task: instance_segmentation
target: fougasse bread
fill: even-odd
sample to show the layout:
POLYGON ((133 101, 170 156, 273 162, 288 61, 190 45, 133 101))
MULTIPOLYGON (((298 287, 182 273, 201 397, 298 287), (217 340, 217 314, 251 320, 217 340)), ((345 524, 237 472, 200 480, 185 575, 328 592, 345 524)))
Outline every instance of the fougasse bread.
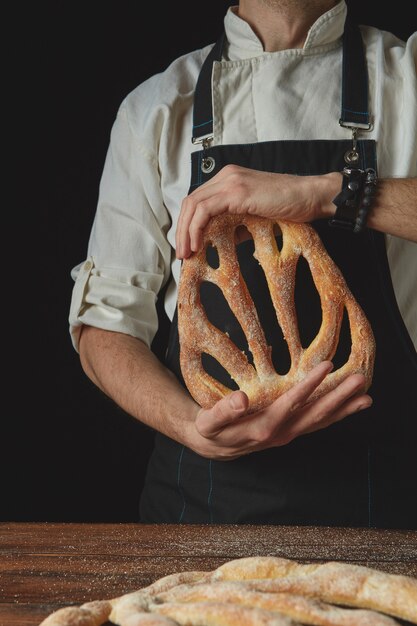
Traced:
POLYGON ((228 561, 211 572, 195 571, 174 573, 157 580, 148 587, 107 600, 89 602, 82 605, 61 608, 47 617, 39 626, 101 626, 105 624, 124 626, 299 626, 305 625, 328 626, 399 626, 397 618, 417 625, 417 578, 384 572, 364 566, 340 562, 304 563, 273 556, 254 556, 228 561))
POLYGON ((346 363, 326 377, 311 398, 318 397, 335 387, 352 372, 365 375, 367 390, 372 382, 375 354, 375 342, 371 326, 363 311, 353 296, 342 274, 326 251, 319 236, 312 226, 249 216, 223 214, 211 219, 204 231, 202 249, 183 261, 178 291, 178 324, 181 371, 189 391, 200 407, 209 408, 225 395, 230 393, 230 389, 208 374, 203 367, 202 353, 209 354, 228 372, 239 388, 248 395, 250 411, 255 411, 268 405, 303 377, 319 362, 332 359, 338 346, 339 334, 345 309, 348 316, 351 338, 351 351, 346 363), (283 375, 277 373, 272 362, 271 353, 252 298, 241 272, 236 249, 236 232, 243 226, 254 240, 254 256, 263 269, 278 322, 287 344, 291 360, 290 370, 283 375), (321 302, 322 322, 317 335, 308 347, 303 347, 300 339, 294 295, 297 264, 301 256, 307 261, 321 302), (200 299, 200 288, 204 281, 211 282, 221 290, 245 335, 249 350, 253 356, 253 364, 249 363, 247 355, 235 345, 228 336, 209 321, 200 299), (218 266, 212 267, 207 260, 207 251, 209 247, 217 249, 218 266), (278 228, 282 235, 282 249, 278 247, 275 234, 278 228))

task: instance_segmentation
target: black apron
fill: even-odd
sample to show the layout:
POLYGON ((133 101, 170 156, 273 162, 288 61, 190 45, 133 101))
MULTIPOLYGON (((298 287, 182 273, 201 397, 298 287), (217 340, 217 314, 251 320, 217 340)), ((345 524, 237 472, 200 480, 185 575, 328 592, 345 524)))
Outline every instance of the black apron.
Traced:
MULTIPOLYGON (((342 272, 354 296, 370 321, 376 340, 376 360, 372 385, 369 392, 373 399, 373 406, 318 432, 301 436, 287 445, 258 452, 228 462, 206 459, 163 435, 157 434, 141 498, 140 521, 146 523, 239 523, 350 526, 371 526, 383 528, 417 528, 417 355, 397 306, 391 280, 383 234, 367 229, 359 234, 329 226, 327 219, 312 223, 329 254, 342 272)), ((250 144, 205 146, 192 154, 191 191, 212 177, 225 165, 232 163, 259 170, 304 175, 317 175, 344 169, 344 155, 353 147, 350 140, 315 140, 311 141, 272 141, 250 144)), ((366 126, 369 122, 366 66, 360 30, 347 19, 343 40, 342 123, 366 126)), ((237 247, 242 274, 256 305, 277 372, 286 373, 290 364, 288 350, 277 321, 261 267, 253 257, 253 240, 246 240, 237 247)), ((300 257, 297 270, 295 298, 302 344, 307 346, 317 334, 321 321, 320 301, 306 262, 300 257)), ((214 47, 203 65, 196 88, 194 107, 194 133, 197 138, 212 133, 211 89, 212 61, 221 59, 224 35, 214 47)), ((222 330, 243 350, 247 344, 241 329, 222 296, 208 283, 203 283, 201 295, 209 320, 222 330)), ((177 319, 174 315, 165 362, 183 384, 179 363, 177 319)), ((375 141, 360 139, 357 144, 359 159, 358 167, 376 169, 375 141)), ((333 360, 335 369, 346 362, 350 348, 349 322, 344 318, 338 349, 333 360)), ((207 356, 204 366, 210 374, 231 388, 235 388, 222 368, 207 356)))

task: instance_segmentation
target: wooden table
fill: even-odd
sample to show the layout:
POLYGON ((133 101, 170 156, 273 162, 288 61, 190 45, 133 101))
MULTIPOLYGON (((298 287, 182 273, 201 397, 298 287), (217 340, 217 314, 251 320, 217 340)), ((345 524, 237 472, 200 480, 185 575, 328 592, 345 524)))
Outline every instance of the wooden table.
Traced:
POLYGON ((50 613, 60 607, 96 599, 108 599, 140 588, 167 574, 188 570, 212 570, 230 559, 258 555, 274 555, 306 562, 334 560, 365 565, 389 572, 417 576, 417 531, 407 531, 316 527, 160 525, 120 524, 0 523, 0 626, 36 626, 50 613))

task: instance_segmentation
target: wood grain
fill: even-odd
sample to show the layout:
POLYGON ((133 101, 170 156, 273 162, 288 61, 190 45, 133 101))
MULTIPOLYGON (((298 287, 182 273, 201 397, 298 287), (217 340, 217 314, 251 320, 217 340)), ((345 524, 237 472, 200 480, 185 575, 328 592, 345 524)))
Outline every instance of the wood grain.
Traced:
POLYGON ((43 523, 1 523, 0 528, 0 625, 5 626, 38 626, 41 620, 59 607, 99 599, 108 599, 140 588, 167 574, 189 570, 212 570, 230 559, 258 555, 274 555, 306 562, 334 560, 364 565, 393 573, 417 576, 417 531, 313 527, 206 525, 77 524, 43 523))

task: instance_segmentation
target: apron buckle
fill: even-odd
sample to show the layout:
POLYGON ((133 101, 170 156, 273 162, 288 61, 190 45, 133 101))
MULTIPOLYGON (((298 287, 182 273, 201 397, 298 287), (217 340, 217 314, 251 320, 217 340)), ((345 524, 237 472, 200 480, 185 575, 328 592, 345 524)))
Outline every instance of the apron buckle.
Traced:
POLYGON ((359 130, 362 130, 368 132, 374 128, 372 123, 363 124, 354 122, 354 124, 348 122, 344 122, 341 118, 339 121, 340 126, 346 128, 350 128, 352 133, 352 149, 345 152, 344 157, 345 162, 350 166, 358 164, 359 160, 359 154, 357 148, 357 135, 359 130))
POLYGON ((206 155, 206 151, 210 146, 213 139, 213 134, 209 134, 201 137, 192 137, 192 144, 202 144, 202 148, 201 171, 205 174, 209 174, 214 170, 215 166, 215 158, 206 155))
POLYGON ((192 141, 191 139, 193 145, 203 144, 203 148, 208 147, 210 143, 213 139, 213 134, 210 133, 205 135, 194 137, 192 137, 192 141))

